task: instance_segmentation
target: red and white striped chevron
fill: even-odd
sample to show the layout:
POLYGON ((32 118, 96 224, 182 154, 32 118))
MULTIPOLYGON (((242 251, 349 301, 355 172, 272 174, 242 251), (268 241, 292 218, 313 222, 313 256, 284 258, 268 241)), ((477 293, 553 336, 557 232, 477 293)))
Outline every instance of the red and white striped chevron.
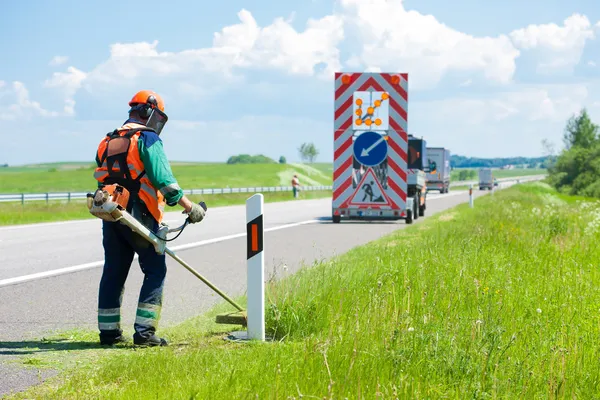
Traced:
POLYGON ((408 74, 376 73, 335 73, 334 134, 333 209, 362 208, 367 208, 367 206, 349 206, 348 203, 355 191, 352 187, 353 145, 353 93, 359 91, 383 91, 389 94, 389 108, 388 153, 387 159, 388 167, 387 189, 385 193, 393 206, 368 206, 374 209, 383 209, 402 210, 406 209, 407 175, 407 159, 408 141, 407 130, 408 74))

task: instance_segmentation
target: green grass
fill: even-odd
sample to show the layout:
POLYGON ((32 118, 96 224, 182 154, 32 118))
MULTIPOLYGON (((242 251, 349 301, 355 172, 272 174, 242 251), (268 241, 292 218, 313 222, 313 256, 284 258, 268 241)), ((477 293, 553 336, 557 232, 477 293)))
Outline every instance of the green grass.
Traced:
POLYGON ((62 379, 35 388, 15 398, 63 399, 79 397, 105 399, 159 398, 212 399, 279 398, 443 398, 447 399, 544 398, 594 398, 600 390, 598 327, 600 296, 600 270, 596 267, 600 254, 600 203, 559 195, 542 183, 519 185, 476 200, 473 210, 464 204, 323 263, 267 285, 267 329, 278 340, 270 343, 240 344, 222 340, 224 327, 217 327, 210 321, 217 310, 163 331, 174 343, 170 348, 135 350, 127 346, 103 354, 79 351, 77 369, 68 369, 62 379), (92 354, 93 362, 82 362, 92 354))
MULTIPOLYGON (((0 226, 22 224, 89 219, 96 218, 88 212, 85 200, 68 201, 51 201, 47 203, 43 200, 26 202, 22 206, 21 202, 0 202, 0 226)), ((196 195, 187 196, 194 202, 205 201, 209 208, 243 204, 254 193, 236 193, 234 194, 196 195)), ((291 192, 264 192, 264 202, 270 202, 290 201, 294 200, 291 192)), ((300 193, 299 200, 331 197, 331 191, 304 191, 300 193)), ((183 210, 179 205, 172 208, 167 207, 166 212, 172 211, 183 210)))
MULTIPOLYGON (((182 187, 186 189, 205 188, 271 186, 290 185, 293 174, 297 173, 302 185, 331 185, 332 179, 331 164, 324 163, 311 165, 305 164, 238 164, 230 165, 222 163, 206 163, 190 164, 173 162, 172 166, 173 172, 182 187)), ((95 188, 95 181, 93 177, 94 166, 77 163, 58 163, 17 167, 0 168, 0 193, 6 194, 11 193, 82 192, 89 191, 95 188)))
MULTIPOLYGON (((547 174, 547 169, 517 169, 509 170, 493 169, 493 174, 495 178, 508 178, 526 176, 539 175, 543 175, 547 174)), ((466 180, 477 180, 478 176, 477 172, 480 168, 460 168, 454 169, 451 173, 451 181, 455 181, 459 180, 459 174, 461 170, 471 170, 475 171, 475 174, 466 180)))
POLYGON ((542 175, 547 174, 547 169, 520 169, 506 170, 502 170, 496 169, 498 170, 493 170, 493 174, 495 178, 506 178, 526 176, 537 175, 542 175))

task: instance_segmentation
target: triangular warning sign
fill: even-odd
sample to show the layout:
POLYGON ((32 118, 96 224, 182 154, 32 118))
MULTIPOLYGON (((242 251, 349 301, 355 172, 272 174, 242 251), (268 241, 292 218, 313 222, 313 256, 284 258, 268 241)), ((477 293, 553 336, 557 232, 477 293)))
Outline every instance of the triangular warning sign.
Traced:
POLYGON ((358 185, 356 190, 348 204, 357 206, 364 205, 389 206, 391 205, 385 194, 384 190, 376 176, 373 170, 369 168, 362 178, 358 185))

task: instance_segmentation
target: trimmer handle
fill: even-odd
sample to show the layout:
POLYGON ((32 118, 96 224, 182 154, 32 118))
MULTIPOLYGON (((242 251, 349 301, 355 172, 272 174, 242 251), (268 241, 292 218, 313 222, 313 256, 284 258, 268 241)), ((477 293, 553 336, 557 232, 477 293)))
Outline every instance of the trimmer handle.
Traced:
MULTIPOLYGON (((203 211, 207 211, 207 206, 205 202, 203 201, 201 201, 197 204, 199 205, 205 210, 203 211)), ((186 218, 186 223, 190 223, 189 217, 186 218)))

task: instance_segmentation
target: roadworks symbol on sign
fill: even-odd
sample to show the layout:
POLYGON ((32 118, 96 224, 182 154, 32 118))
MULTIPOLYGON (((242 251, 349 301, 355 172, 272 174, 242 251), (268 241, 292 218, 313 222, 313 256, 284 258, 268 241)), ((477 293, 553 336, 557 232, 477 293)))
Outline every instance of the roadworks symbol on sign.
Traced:
POLYGON ((358 184, 357 189, 349 203, 349 205, 368 205, 389 206, 390 203, 386 196, 382 187, 373 170, 369 168, 358 184))

